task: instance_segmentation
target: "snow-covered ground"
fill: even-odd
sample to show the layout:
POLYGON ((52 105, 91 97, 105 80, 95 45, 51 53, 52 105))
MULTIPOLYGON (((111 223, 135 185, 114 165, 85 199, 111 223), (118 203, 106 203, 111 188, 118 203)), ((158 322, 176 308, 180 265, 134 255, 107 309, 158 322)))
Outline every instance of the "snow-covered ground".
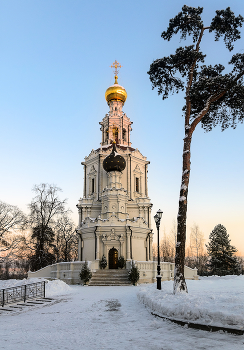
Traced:
POLYGON ((163 282, 161 291, 156 290, 154 285, 150 285, 142 286, 138 293, 139 299, 153 311, 158 314, 166 317, 208 325, 232 328, 244 330, 244 276, 213 276, 209 277, 201 277, 199 281, 187 280, 188 289, 189 293, 183 293, 176 295, 172 295, 173 286, 173 282, 169 281, 163 282))
MULTIPOLYGON (((238 314, 243 318, 243 308, 244 302, 243 289, 244 277, 220 277, 205 278, 198 281, 188 281, 189 295, 172 296, 172 282, 162 282, 162 291, 156 291, 156 285, 150 285, 115 287, 93 287, 69 286, 61 281, 50 281, 47 285, 47 297, 54 297, 56 303, 25 308, 21 311, 0 313, 0 349, 9 350, 38 350, 43 349, 82 350, 113 349, 118 348, 123 350, 152 349, 170 350, 189 349, 239 350, 244 349, 244 337, 220 332, 214 333, 182 327, 151 315, 151 309, 145 306, 140 302, 139 298, 151 306, 154 298, 158 305, 157 313, 177 309, 181 300, 185 304, 186 308, 190 308, 191 312, 175 310, 174 316, 188 317, 191 321, 193 310, 197 315, 197 310, 204 309, 204 317, 198 319, 209 321, 206 316, 210 317, 216 311, 224 313, 226 309, 233 319, 239 321, 235 326, 242 327, 238 314)), ((21 282, 19 281, 0 281, 0 289, 21 282)), ((214 319, 220 322, 221 316, 214 319)))

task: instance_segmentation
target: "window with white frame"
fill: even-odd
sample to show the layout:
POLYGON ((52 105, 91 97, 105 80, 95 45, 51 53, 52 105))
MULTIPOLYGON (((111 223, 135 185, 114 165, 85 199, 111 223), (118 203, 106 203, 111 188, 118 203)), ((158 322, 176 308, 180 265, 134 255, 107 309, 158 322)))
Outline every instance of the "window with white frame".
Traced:
POLYGON ((90 170, 88 174, 88 178, 89 188, 88 193, 89 191, 89 195, 95 194, 96 192, 96 184, 97 172, 94 166, 95 165, 93 165, 90 170))
POLYGON ((134 178, 134 193, 138 195, 142 193, 142 175, 143 175, 138 164, 137 164, 133 172, 134 178))

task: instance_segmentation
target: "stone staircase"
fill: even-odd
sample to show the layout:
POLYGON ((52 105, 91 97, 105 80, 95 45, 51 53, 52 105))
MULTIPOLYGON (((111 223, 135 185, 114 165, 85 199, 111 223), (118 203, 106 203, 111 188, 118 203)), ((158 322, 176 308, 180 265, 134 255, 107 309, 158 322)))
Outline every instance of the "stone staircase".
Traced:
POLYGON ((117 269, 106 269, 104 270, 100 269, 95 272, 92 273, 92 277, 89 284, 91 286, 126 286, 131 285, 130 281, 128 279, 128 271, 124 269, 121 270, 117 269))

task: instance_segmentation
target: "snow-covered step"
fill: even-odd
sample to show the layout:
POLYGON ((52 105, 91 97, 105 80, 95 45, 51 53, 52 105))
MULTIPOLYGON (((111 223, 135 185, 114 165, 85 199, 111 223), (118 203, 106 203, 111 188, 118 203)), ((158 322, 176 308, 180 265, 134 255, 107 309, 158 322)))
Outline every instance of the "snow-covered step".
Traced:
POLYGON ((116 286, 129 285, 131 284, 129 280, 128 279, 128 271, 126 270, 118 270, 108 269, 106 270, 98 270, 95 272, 93 272, 92 278, 89 284, 91 286, 116 286))

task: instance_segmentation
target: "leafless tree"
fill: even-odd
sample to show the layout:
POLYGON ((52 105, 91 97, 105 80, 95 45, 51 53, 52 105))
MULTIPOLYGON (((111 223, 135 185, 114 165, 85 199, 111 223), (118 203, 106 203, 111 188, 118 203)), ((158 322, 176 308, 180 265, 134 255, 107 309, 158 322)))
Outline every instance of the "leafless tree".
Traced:
MULTIPOLYGON (((175 256, 176 235, 177 230, 176 229, 176 224, 177 223, 173 222, 173 226, 169 233, 167 233, 164 229, 163 237, 160 242, 160 260, 166 262, 174 262, 175 256)), ((156 260, 157 254, 157 245, 153 243, 153 256, 156 260)))
POLYGON ((26 231, 20 231, 15 233, 6 233, 4 236, 4 240, 2 237, 0 244, 0 262, 1 266, 0 277, 2 279, 6 279, 14 277, 12 276, 18 277, 22 276, 22 278, 25 277, 23 273, 23 269, 27 270, 27 254, 28 252, 25 237, 26 231), (17 273, 17 269, 19 272, 21 273, 17 273))
POLYGON ((29 206, 30 210, 30 214, 29 219, 32 227, 40 226, 44 227, 51 227, 53 226, 58 215, 62 215, 69 211, 64 208, 67 202, 67 199, 61 200, 59 199, 58 195, 61 189, 54 185, 42 183, 42 184, 34 186, 33 191, 36 195, 29 206))
POLYGON ((16 206, 11 205, 4 202, 0 201, 0 239, 4 239, 5 234, 17 231, 21 231, 26 228, 27 220, 27 218, 25 214, 16 206))
POLYGON ((174 262, 175 254, 175 238, 171 231, 168 235, 164 230, 163 238, 160 242, 160 251, 161 259, 165 262, 174 262))
POLYGON ((19 247, 19 246, 22 242, 22 235, 20 234, 5 234, 4 238, 1 238, 0 241, 0 263, 6 262, 8 260, 13 260, 18 253, 19 247))
POLYGON ((190 246, 192 254, 192 255, 196 257, 197 263, 198 265, 199 263, 199 257, 203 255, 204 247, 204 238, 203 234, 200 230, 198 225, 195 222, 192 228, 191 227, 190 242, 190 246))
POLYGON ((59 217, 56 223, 55 232, 56 232, 55 239, 55 253, 57 261, 70 261, 74 259, 75 260, 77 256, 78 246, 77 248, 78 243, 77 236, 74 223, 71 219, 67 214, 64 215, 59 217))
POLYGON ((48 265, 55 261, 54 255, 50 252, 50 248, 53 247, 54 237, 54 230, 57 220, 59 216, 64 215, 69 211, 65 207, 67 200, 60 200, 58 194, 62 190, 54 185, 46 184, 42 183, 42 184, 34 186, 33 190, 36 195, 29 206, 30 210, 29 221, 31 225, 33 232, 31 237, 35 244, 35 254, 30 258, 31 264, 31 268, 35 270, 39 269, 48 265))
POLYGON ((0 263, 6 265, 10 264, 11 261, 13 261, 23 241, 23 233, 27 226, 27 216, 16 206, 11 205, 4 202, 0 201, 0 263))
POLYGON ((197 268, 198 270, 198 274, 201 275, 207 275, 208 273, 207 263, 209 258, 206 251, 204 244, 204 236, 199 227, 195 222, 191 228, 191 231, 187 245, 186 249, 185 262, 186 265, 191 268, 197 268))

